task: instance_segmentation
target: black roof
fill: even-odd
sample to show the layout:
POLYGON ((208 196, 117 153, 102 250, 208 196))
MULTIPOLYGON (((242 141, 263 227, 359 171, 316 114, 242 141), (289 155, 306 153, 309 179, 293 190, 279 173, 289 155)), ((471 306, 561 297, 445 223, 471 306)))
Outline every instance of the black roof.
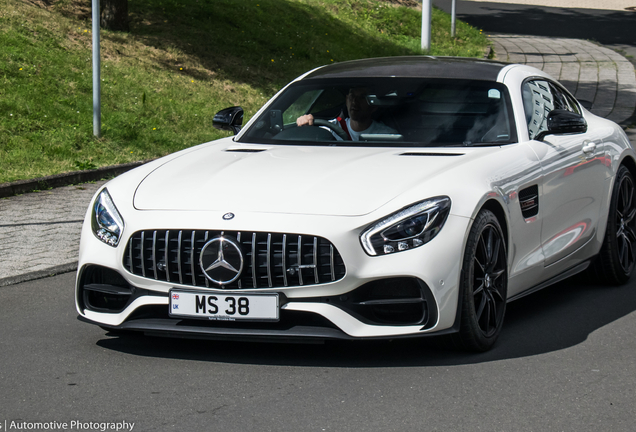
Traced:
POLYGON ((459 57, 407 56, 395 57, 374 58, 348 61, 326 66, 314 71, 305 77, 305 79, 380 77, 393 77, 415 78, 420 77, 466 79, 474 79, 495 81, 499 73, 508 63, 489 60, 459 57))

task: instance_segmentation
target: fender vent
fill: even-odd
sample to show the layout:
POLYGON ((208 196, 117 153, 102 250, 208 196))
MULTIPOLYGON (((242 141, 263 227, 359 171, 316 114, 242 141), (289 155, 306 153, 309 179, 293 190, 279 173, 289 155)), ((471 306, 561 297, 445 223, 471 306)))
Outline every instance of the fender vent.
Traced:
POLYGON ((519 201, 523 217, 527 219, 537 215, 539 210, 538 191, 538 185, 534 185, 519 191, 519 201))

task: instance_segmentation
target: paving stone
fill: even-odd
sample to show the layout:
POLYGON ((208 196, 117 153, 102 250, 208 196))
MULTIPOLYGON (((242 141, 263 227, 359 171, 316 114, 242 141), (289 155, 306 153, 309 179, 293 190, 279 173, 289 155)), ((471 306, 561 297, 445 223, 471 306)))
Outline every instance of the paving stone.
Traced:
POLYGON ((598 68, 587 63, 583 63, 579 75, 579 82, 586 82, 595 84, 598 83, 598 68))
POLYGON ((579 84, 575 96, 578 100, 593 102, 595 96, 596 90, 596 86, 588 83, 583 83, 579 82, 579 84))
POLYGON ((611 113, 613 108, 612 106, 600 106, 598 107, 594 104, 593 109, 594 114, 598 115, 598 116, 606 118, 607 116, 608 118, 611 113))
POLYGON ((106 182, 102 182, 58 188, 52 190, 0 199, 0 242, 3 246, 0 250, 0 280, 77 261, 81 224, 93 194, 106 182))
POLYGON ((636 93, 633 93, 619 90, 617 94, 616 102, 615 103, 615 107, 620 108, 630 108, 633 112, 633 108, 636 104, 636 93))
POLYGON ((558 80, 558 78, 556 78, 560 76, 561 69, 561 65, 559 64, 557 65, 553 64, 547 63, 543 66, 542 70, 550 75, 554 78, 558 80))
POLYGON ((562 68, 558 80, 566 86, 572 93, 576 93, 578 85, 578 79, 580 71, 580 65, 577 63, 565 63, 562 68))
POLYGON ((509 51, 508 56, 508 61, 512 63, 523 63, 525 64, 527 62, 526 57, 525 55, 513 54, 512 55, 509 51))
POLYGON ((543 63, 527 62, 526 65, 534 67, 538 69, 543 69, 543 63))
POLYGON ((614 109, 610 117, 612 117, 611 120, 616 121, 614 118, 629 118, 633 113, 634 115, 634 109, 632 108, 628 108, 618 107, 614 106, 614 109))
MULTIPOLYGON (((594 111, 597 115, 602 115, 598 113, 602 110, 606 115, 610 113, 614 107, 614 97, 609 97, 604 96, 602 97, 598 97, 592 102, 594 103, 593 107, 594 111)), ((599 93, 604 95, 604 93, 599 93)), ((610 95, 614 96, 614 94, 610 95)))

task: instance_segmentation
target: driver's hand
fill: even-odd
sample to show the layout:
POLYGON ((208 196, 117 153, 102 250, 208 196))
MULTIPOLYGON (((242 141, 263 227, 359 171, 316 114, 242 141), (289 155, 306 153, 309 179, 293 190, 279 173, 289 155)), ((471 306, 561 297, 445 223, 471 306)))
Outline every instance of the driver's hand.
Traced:
POLYGON ((302 126, 312 126, 314 123, 314 119, 313 115, 309 114, 307 114, 297 118, 296 122, 297 126, 301 127, 302 126))

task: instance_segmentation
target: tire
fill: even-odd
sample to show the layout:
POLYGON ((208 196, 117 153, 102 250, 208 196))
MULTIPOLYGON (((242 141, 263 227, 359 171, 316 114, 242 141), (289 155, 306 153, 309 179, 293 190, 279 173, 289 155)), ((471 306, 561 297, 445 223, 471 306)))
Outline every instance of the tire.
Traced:
POLYGON ((610 206, 608 212, 608 220, 604 240, 599 254, 593 264, 593 269, 600 283, 611 285, 623 285, 630 279, 636 260, 635 254, 636 240, 636 206, 634 177, 625 166, 621 165, 617 172, 611 196, 610 206))
POLYGON ((483 210, 478 213, 469 234, 464 254, 460 279, 460 331, 454 336, 456 345, 469 351, 483 352, 492 348, 496 341, 502 327, 506 306, 508 274, 507 263, 506 242, 500 225, 494 214, 488 210, 483 210))

